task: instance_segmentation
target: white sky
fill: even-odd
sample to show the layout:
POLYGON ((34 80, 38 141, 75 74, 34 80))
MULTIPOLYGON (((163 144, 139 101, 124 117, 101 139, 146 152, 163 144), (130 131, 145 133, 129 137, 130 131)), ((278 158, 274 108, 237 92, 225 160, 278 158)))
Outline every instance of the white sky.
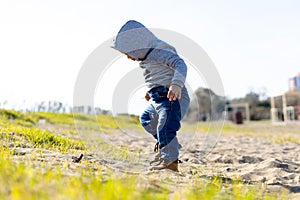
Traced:
MULTIPOLYGON (((288 90, 288 78, 296 75, 300 70, 300 1, 294 0, 263 0, 242 1, 238 0, 218 1, 191 0, 145 1, 132 0, 126 1, 94 1, 90 0, 82 1, 61 0, 41 1, 36 0, 18 1, 1 0, 0 5, 0 67, 1 71, 0 86, 0 103, 6 100, 10 102, 32 102, 44 100, 57 100, 72 104, 72 97, 76 78, 81 66, 90 53, 103 42, 116 34, 120 28, 127 20, 134 19, 141 22, 148 27, 168 29, 184 34, 199 44, 208 54, 216 65, 222 79, 226 94, 231 98, 244 96, 249 90, 260 91, 265 88, 268 96, 282 93, 288 90)), ((98 103, 104 107, 109 106, 109 101, 98 103)))

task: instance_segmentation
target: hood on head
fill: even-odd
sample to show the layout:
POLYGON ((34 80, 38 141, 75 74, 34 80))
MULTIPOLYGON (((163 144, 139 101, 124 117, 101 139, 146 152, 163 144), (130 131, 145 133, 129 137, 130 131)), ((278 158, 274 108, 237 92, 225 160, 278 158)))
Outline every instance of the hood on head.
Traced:
POLYGON ((154 42, 158 40, 155 35, 142 24, 136 21, 132 20, 130 20, 124 24, 118 33, 114 43, 113 49, 114 48, 124 53, 129 54, 129 55, 137 60, 144 60, 146 57, 148 53, 153 47, 154 42))

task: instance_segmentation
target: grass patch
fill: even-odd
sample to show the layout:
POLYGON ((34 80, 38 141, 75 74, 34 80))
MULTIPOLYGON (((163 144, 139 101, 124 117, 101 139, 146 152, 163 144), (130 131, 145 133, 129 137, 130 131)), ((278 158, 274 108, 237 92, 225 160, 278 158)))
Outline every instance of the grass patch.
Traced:
POLYGON ((181 199, 181 198, 190 200, 195 199, 202 199, 211 200, 220 199, 225 200, 229 199, 242 200, 255 200, 259 199, 263 200, 288 199, 288 194, 282 191, 281 194, 268 193, 262 188, 257 185, 250 185, 242 184, 241 181, 237 180, 230 183, 228 181, 224 181, 224 179, 217 176, 212 178, 210 181, 204 180, 197 180, 192 184, 194 185, 187 188, 183 191, 179 191, 176 195, 181 199))
POLYGON ((126 199, 130 200, 147 199, 185 199, 189 200, 196 199, 223 199, 252 200, 260 199, 263 200, 288 199, 288 197, 283 191, 278 197, 278 194, 269 194, 257 186, 250 186, 242 184, 238 182, 231 183, 223 182, 221 178, 216 177, 211 180, 205 180, 201 179, 191 180, 191 184, 187 186, 181 187, 172 192, 170 188, 172 184, 167 185, 163 179, 158 184, 152 182, 149 177, 140 178, 139 176, 122 175, 122 176, 115 175, 103 176, 101 170, 95 171, 88 168, 83 169, 79 168, 76 176, 66 176, 60 167, 52 168, 37 169, 30 165, 26 165, 22 163, 15 163, 6 158, 0 157, 0 183, 2 187, 0 189, 0 199, 101 199, 105 200, 116 199, 126 199), (165 188, 160 186, 165 184, 165 188))
MULTIPOLYGON (((73 114, 37 113, 25 113, 1 110, 0 115, 0 185, 0 199, 128 199, 213 199, 244 199, 249 200, 260 199, 264 200, 283 199, 288 199, 288 194, 283 191, 279 193, 269 193, 259 185, 248 185, 238 180, 234 181, 225 181, 221 177, 203 178, 195 173, 184 182, 181 176, 164 174, 168 178, 161 178, 159 174, 140 175, 142 176, 127 175, 117 172, 110 171, 99 162, 92 163, 87 158, 79 163, 71 163, 67 160, 52 158, 56 161, 55 165, 35 158, 43 155, 34 154, 18 155, 12 155, 7 143, 32 144, 31 148, 51 149, 70 154, 75 152, 77 156, 83 149, 86 156, 91 149, 87 149, 81 140, 72 139, 71 136, 76 135, 73 114), (55 131, 44 130, 37 122, 41 119, 45 119, 55 131), (154 176, 158 176, 158 181, 154 181, 154 176)), ((223 128, 223 136, 245 136, 268 138, 273 135, 273 143, 298 142, 299 127, 274 127, 268 122, 245 123, 244 125, 236 125, 227 121, 223 128)), ((103 115, 95 116, 76 114, 77 128, 84 130, 91 135, 90 130, 102 131, 113 132, 121 128, 137 131, 141 128, 137 117, 128 115, 115 117, 103 115)), ((100 151, 104 153, 103 157, 124 161, 134 162, 140 152, 130 152, 127 147, 118 147, 106 145, 101 145, 100 151)), ((221 124, 213 124, 200 122, 198 128, 193 124, 183 123, 183 130, 212 131, 221 124)), ((95 140, 95 145, 101 143, 95 140)))
POLYGON ((35 125, 37 123, 37 119, 34 117, 30 117, 32 116, 16 111, 12 110, 8 110, 0 109, 0 122, 4 123, 3 122, 5 121, 14 122, 14 123, 19 125, 28 127, 31 126, 35 125))
POLYGON ((15 163, 8 159, 4 159, 0 156, 0 199, 105 199, 129 199, 167 199, 167 193, 160 190, 147 187, 140 184, 136 176, 132 176, 116 177, 112 175, 108 178, 104 178, 100 170, 95 172, 87 168, 77 170, 77 176, 66 176, 59 166, 54 169, 49 168, 41 170, 22 163, 15 163))
POLYGON ((56 149, 64 152, 70 149, 85 149, 85 147, 82 142, 83 141, 78 141, 64 137, 59 136, 47 130, 44 130, 36 128, 32 128, 16 126, 11 125, 8 127, 0 127, 0 133, 2 133, 2 138, 5 139, 12 140, 14 134, 25 137, 24 138, 23 143, 29 142, 33 144, 35 146, 33 147, 43 148, 56 149))
POLYGON ((0 126, 7 126, 12 124, 19 125, 23 127, 37 127, 41 126, 39 123, 40 120, 45 120, 46 124, 61 128, 70 131, 70 129, 75 130, 77 129, 82 130, 95 130, 100 131, 106 133, 110 133, 117 129, 133 129, 137 131, 142 130, 139 120, 137 116, 127 115, 121 115, 116 117, 108 115, 89 115, 77 113, 72 113, 68 114, 64 113, 39 112, 25 113, 20 112, 11 110, 6 110, 0 109, 0 126))
POLYGON ((242 125, 238 125, 229 121, 225 121, 225 122, 222 128, 222 122, 199 122, 194 124, 188 123, 183 123, 181 131, 191 131, 199 133, 213 133, 217 130, 221 131, 221 135, 226 137, 227 136, 231 136, 238 137, 242 136, 255 137, 259 138, 268 139, 271 143, 280 144, 289 143, 287 142, 294 143, 300 143, 300 133, 299 135, 300 125, 298 124, 289 124, 281 126, 272 125, 271 121, 256 121, 246 122, 242 125))

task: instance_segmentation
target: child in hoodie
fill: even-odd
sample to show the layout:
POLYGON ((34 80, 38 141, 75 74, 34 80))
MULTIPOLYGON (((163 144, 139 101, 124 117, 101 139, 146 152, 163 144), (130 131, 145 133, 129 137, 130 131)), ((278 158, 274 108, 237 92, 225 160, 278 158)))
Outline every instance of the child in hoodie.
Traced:
POLYGON ((149 89, 145 97, 148 100, 152 100, 151 104, 140 117, 140 122, 147 132, 151 133, 157 141, 155 151, 159 152, 155 155, 155 159, 150 164, 156 164, 149 169, 152 170, 170 169, 174 171, 178 171, 178 161, 179 153, 178 146, 179 146, 176 134, 180 127, 180 122, 187 111, 189 106, 190 100, 186 87, 184 85, 187 72, 187 67, 184 61, 178 55, 174 47, 159 39, 149 30, 142 24, 134 20, 130 20, 122 26, 117 36, 113 47, 126 55, 130 59, 141 62, 139 64, 144 71, 144 76, 146 84, 149 89))

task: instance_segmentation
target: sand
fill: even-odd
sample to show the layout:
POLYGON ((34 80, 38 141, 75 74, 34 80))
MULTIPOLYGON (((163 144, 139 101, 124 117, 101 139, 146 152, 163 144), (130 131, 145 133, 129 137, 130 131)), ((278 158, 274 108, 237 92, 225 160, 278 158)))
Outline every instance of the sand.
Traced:
MULTIPOLYGON (((197 134, 190 132, 179 132, 179 141, 183 146, 180 152, 180 158, 182 162, 179 166, 180 173, 173 172, 169 170, 156 171, 154 172, 149 171, 149 163, 152 159, 154 155, 153 149, 155 141, 152 137, 144 133, 132 131, 128 132, 119 132, 107 134, 97 132, 93 134, 81 136, 93 142, 96 147, 90 150, 88 154, 84 151, 83 161, 87 161, 90 163, 96 163, 106 166, 106 170, 111 170, 118 174, 135 174, 140 176, 145 179, 150 174, 154 183, 166 179, 170 178, 174 180, 182 186, 190 184, 192 177, 201 177, 205 179, 217 176, 222 178, 226 181, 239 180, 247 184, 257 184, 269 191, 277 192, 284 188, 291 193, 293 199, 300 199, 300 147, 299 142, 295 142, 283 141, 279 143, 274 142, 273 134, 292 136, 299 137, 298 130, 300 130, 300 126, 296 126, 290 131, 283 128, 257 130, 247 136, 242 134, 235 134, 234 130, 230 134, 212 135, 213 137, 207 137, 207 133, 201 133, 197 134), (119 151, 119 147, 124 148, 124 155, 119 151), (99 142, 99 137, 106 142, 99 142), (118 150, 114 150, 111 145, 115 146, 118 150)), ((72 163, 72 157, 80 155, 80 151, 73 154, 67 153, 59 153, 51 150, 37 149, 27 145, 18 147, 8 143, 7 146, 14 149, 16 161, 24 159, 31 159, 30 155, 34 153, 41 156, 35 156, 35 162, 51 162, 51 165, 55 166, 68 160, 70 162, 68 171, 63 172, 68 175, 72 175, 72 169, 79 167, 85 167, 82 163, 72 163)), ((101 173, 105 173, 105 168, 103 168, 101 173)), ((99 170, 96 165, 95 170, 99 170)))
MULTIPOLYGON (((240 134, 236 136, 232 135, 220 135, 217 139, 216 145, 212 148, 214 141, 208 141, 204 133, 195 138, 195 133, 184 133, 180 132, 179 140, 183 147, 180 151, 180 158, 183 162, 179 165, 180 169, 179 177, 181 183, 187 183, 194 176, 208 178, 218 176, 223 178, 228 181, 236 180, 240 180, 247 184, 258 184, 270 191, 274 192, 279 191, 283 188, 293 194, 294 199, 300 198, 300 144, 297 142, 274 142, 274 138, 268 136, 262 137, 254 135, 248 136, 244 136, 240 134), (211 143, 206 148, 205 142, 211 143)), ((149 174, 149 161, 154 157, 153 148, 156 141, 151 137, 145 137, 139 133, 135 133, 131 132, 130 134, 120 133, 110 135, 106 140, 117 146, 129 146, 129 150, 134 152, 139 151, 145 154, 140 160, 126 161, 105 159, 110 167, 117 171, 138 174, 149 174)), ((155 172, 160 179, 164 177, 176 176, 175 174, 166 170, 162 172, 155 172)), ((261 132, 256 130, 257 134, 263 134, 269 129, 266 129, 261 132)), ((278 131, 274 134, 285 134, 289 135, 288 131, 280 133, 278 131)), ((99 157, 105 157, 104 155, 98 154, 99 157)), ((297 130, 292 133, 297 135, 297 130)))

